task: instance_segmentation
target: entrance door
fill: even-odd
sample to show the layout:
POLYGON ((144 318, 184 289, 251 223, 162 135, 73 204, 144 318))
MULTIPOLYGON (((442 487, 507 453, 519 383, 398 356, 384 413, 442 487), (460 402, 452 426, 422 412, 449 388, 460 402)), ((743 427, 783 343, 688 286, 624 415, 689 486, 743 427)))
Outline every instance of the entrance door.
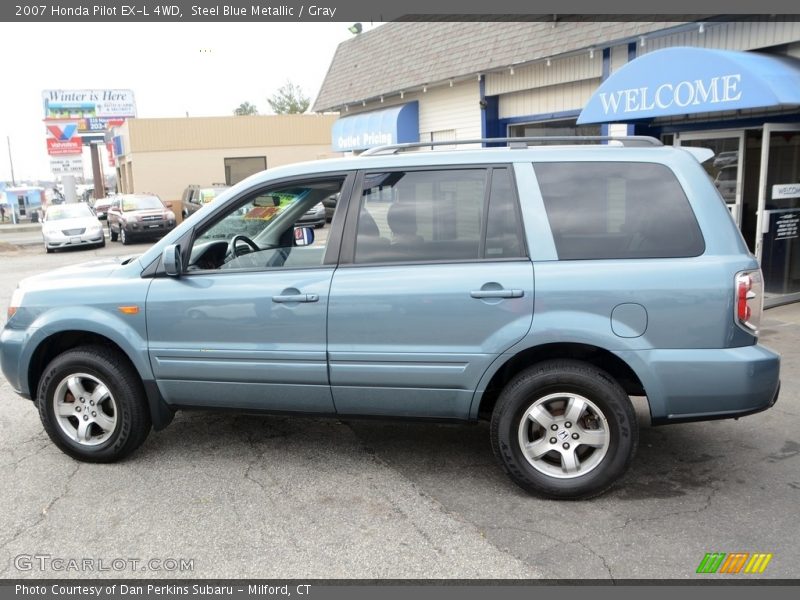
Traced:
POLYGON ((683 133, 676 134, 676 145, 709 148, 715 152, 714 158, 702 164, 714 181, 715 186, 725 201, 737 225, 741 228, 742 220, 742 190, 744 147, 744 131, 718 131, 717 132, 683 133))
POLYGON ((765 302, 767 306, 800 300, 800 124, 764 124, 761 154, 761 168, 759 184, 759 208, 757 234, 757 253, 764 274, 765 302))

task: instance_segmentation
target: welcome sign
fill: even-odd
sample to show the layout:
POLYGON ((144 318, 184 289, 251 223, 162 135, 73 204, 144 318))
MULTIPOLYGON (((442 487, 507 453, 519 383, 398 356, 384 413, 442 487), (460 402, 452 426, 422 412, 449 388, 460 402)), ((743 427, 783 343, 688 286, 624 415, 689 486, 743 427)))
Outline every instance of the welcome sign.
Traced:
POLYGON ((697 113, 753 108, 761 108, 800 104, 800 61, 786 57, 754 53, 679 47, 655 51, 635 59, 610 76, 595 92, 578 118, 578 124, 618 122, 697 113))

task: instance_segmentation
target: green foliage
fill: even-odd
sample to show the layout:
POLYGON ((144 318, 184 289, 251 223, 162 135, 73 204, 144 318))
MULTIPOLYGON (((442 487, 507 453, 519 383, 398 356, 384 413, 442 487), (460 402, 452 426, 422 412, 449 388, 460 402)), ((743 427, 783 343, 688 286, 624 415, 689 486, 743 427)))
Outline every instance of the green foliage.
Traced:
POLYGON ((235 116, 258 115, 258 110, 256 106, 248 102, 244 102, 232 112, 235 116))
POLYGON ((275 114, 300 114, 306 112, 310 104, 309 96, 305 96, 300 86, 294 85, 291 81, 287 81, 285 85, 278 89, 272 97, 266 100, 275 114))

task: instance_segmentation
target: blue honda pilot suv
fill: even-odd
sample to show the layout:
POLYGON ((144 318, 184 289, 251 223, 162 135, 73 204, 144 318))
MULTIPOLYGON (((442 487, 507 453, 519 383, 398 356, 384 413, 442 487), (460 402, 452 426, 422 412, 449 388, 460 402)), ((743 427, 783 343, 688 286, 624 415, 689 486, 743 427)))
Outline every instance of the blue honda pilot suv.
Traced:
POLYGON ((325 415, 398 417, 466 421, 489 418, 492 448, 505 472, 524 489, 552 498, 586 498, 602 493, 625 473, 637 447, 638 427, 630 396, 645 396, 653 424, 741 417, 773 406, 779 390, 779 356, 757 343, 763 298, 761 273, 701 162, 712 157, 710 150, 664 147, 653 139, 627 138, 588 145, 480 147, 438 152, 400 152, 392 146, 362 156, 292 165, 259 173, 224 192, 139 257, 90 263, 24 279, 13 294, 1 340, 2 371, 19 394, 35 400, 45 429, 57 447, 78 460, 105 462, 121 459, 142 444, 151 429, 164 429, 177 409, 208 408, 325 415), (319 202, 335 208, 331 224, 318 232, 295 224, 319 202))

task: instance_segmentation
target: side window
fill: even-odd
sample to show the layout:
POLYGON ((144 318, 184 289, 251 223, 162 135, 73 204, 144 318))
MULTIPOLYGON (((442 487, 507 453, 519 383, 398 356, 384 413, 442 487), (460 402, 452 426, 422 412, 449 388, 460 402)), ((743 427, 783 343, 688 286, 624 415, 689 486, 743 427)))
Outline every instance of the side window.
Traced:
POLYGON ((697 256, 705 252, 704 240, 688 200, 678 180, 669 168, 662 164, 633 162, 556 162, 534 164, 559 259, 672 258, 697 256))
POLYGON ((333 178, 295 181, 291 183, 259 190, 236 202, 230 203, 214 221, 199 231, 192 245, 187 271, 208 271, 259 270, 278 268, 303 268, 319 266, 323 263, 329 229, 326 223, 326 205, 331 212, 335 207, 344 181, 343 175, 333 178), (307 226, 311 232, 304 231, 307 226))
POLYGON ((365 176, 362 193, 354 262, 361 263, 466 260, 475 260, 481 257, 481 240, 488 171, 484 168, 425 171, 371 173, 365 176))

